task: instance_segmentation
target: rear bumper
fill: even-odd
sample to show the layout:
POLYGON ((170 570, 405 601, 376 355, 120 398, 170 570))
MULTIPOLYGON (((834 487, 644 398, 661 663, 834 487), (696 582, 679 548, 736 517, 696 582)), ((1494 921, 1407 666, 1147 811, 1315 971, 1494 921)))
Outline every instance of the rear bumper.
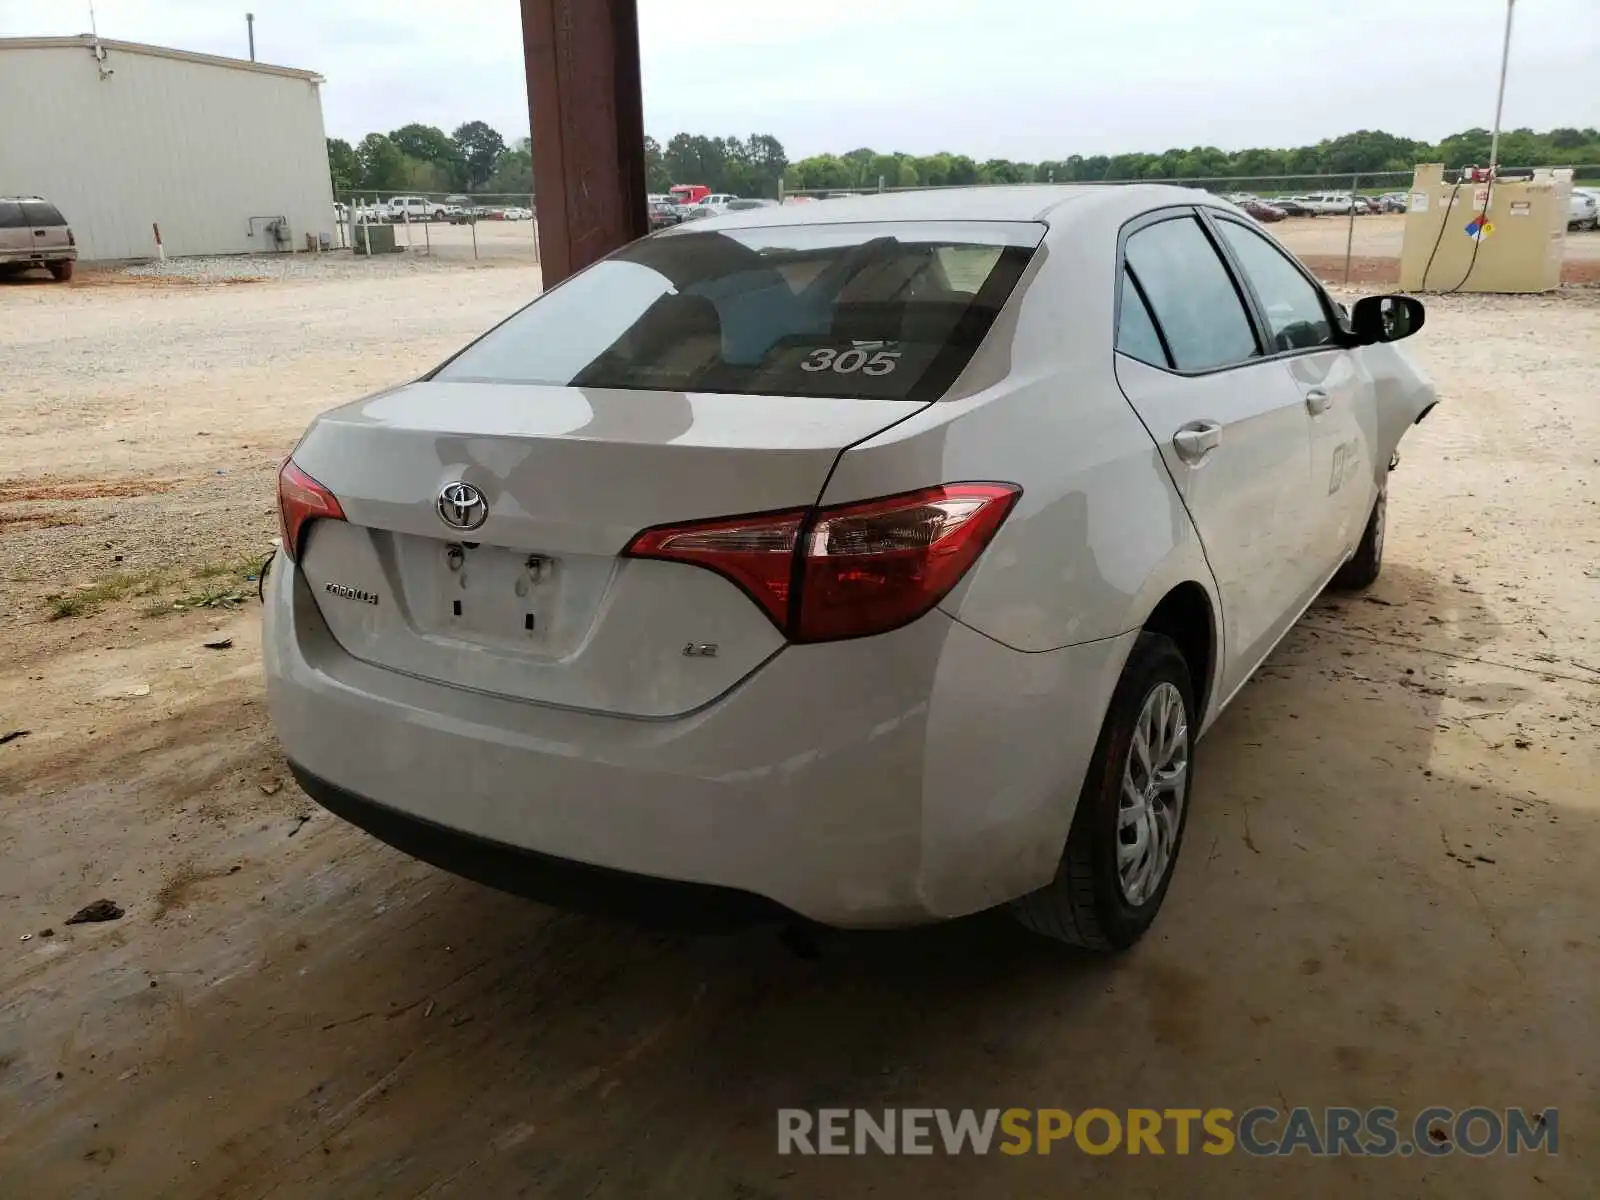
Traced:
POLYGON ((631 921, 703 930, 785 921, 794 915, 770 900, 728 888, 672 881, 579 863, 479 837, 394 809, 338 787, 291 762, 290 768, 301 788, 323 808, 411 856, 485 885, 573 911, 623 918, 631 921))
POLYGON ((937 612, 891 634, 848 642, 788 648, 712 704, 682 717, 654 721, 570 711, 440 685, 356 661, 333 639, 294 564, 278 559, 268 580, 263 644, 269 708, 284 749, 313 799, 410 853, 469 877, 575 908, 626 913, 689 894, 689 909, 781 917, 783 909, 832 926, 892 926, 932 921, 991 907, 1044 884, 1055 870, 1107 700, 1134 634, 1039 655, 1014 652, 937 612))
POLYGON ((0 264, 12 265, 19 264, 45 265, 49 263, 67 261, 77 261, 79 251, 74 247, 59 247, 39 248, 29 247, 25 249, 16 249, 0 248, 0 264))

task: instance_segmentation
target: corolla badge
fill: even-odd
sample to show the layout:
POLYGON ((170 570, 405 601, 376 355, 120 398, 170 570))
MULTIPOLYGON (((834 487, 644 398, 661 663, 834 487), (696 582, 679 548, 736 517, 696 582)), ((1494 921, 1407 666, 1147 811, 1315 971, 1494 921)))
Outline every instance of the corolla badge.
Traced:
POLYGON ((326 593, 339 597, 369 604, 375 606, 379 604, 379 597, 376 593, 333 582, 326 582, 323 587, 326 593))
POLYGON ((437 510, 442 521, 453 529, 472 530, 483 525, 488 515, 486 502, 481 492, 474 486, 465 482, 459 481, 446 485, 438 495, 437 510))

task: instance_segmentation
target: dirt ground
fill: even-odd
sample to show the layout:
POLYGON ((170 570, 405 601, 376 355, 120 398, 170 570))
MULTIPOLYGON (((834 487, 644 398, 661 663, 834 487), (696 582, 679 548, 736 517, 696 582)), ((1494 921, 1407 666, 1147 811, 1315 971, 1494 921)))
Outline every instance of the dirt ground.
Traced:
MULTIPOLYGON (((1323 280, 1343 284, 1347 242, 1352 256, 1350 282, 1355 285, 1394 284, 1399 280, 1399 262, 1404 236, 1404 214, 1357 214, 1352 231, 1349 217, 1290 218, 1271 226, 1273 233, 1308 264, 1323 280)), ((1600 284, 1600 231, 1569 231, 1566 242, 1562 278, 1569 283, 1600 284)))
POLYGON ((1600 292, 1436 299, 1414 349, 1435 375, 1445 402, 1401 447, 1384 575, 1368 596, 1320 601, 1203 742, 1186 850, 1160 922, 1145 943, 1115 962, 1065 954, 991 915, 909 933, 827 936, 816 959, 795 957, 768 931, 708 939, 654 934, 551 911, 449 877, 389 850, 317 809, 289 782, 263 713, 254 573, 273 533, 272 471, 313 412, 424 368, 538 290, 535 268, 468 269, 405 263, 332 268, 314 278, 220 287, 146 280, 0 288, 0 735, 29 731, 0 745, 0 1195, 100 1197, 424 1196, 721 1197, 1059 1195, 1591 1196, 1600 1173, 1600 788, 1600 292), (778 1106, 1253 1107, 1357 1105, 1560 1108, 1558 1157, 1327 1160, 1165 1156, 821 1159, 776 1156, 778 1106), (126 910, 120 921, 67 926, 75 910, 102 897, 126 910))

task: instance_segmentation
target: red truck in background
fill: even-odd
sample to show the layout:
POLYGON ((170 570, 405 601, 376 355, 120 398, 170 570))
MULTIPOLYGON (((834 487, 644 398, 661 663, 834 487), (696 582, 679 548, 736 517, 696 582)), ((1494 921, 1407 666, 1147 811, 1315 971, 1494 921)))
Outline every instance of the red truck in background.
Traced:
POLYGON ((670 187, 669 191, 675 202, 681 205, 691 205, 696 204, 705 197, 711 194, 711 190, 707 185, 689 184, 681 184, 670 187))

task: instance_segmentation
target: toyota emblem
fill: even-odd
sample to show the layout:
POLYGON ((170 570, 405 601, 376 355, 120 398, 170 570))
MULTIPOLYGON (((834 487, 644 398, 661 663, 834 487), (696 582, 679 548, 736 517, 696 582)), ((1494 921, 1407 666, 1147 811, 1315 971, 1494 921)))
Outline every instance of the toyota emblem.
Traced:
POLYGON ((453 528, 463 530, 475 530, 484 523, 488 515, 487 504, 481 492, 474 486, 465 482, 457 481, 447 485, 441 490, 437 502, 437 510, 442 522, 453 528))

